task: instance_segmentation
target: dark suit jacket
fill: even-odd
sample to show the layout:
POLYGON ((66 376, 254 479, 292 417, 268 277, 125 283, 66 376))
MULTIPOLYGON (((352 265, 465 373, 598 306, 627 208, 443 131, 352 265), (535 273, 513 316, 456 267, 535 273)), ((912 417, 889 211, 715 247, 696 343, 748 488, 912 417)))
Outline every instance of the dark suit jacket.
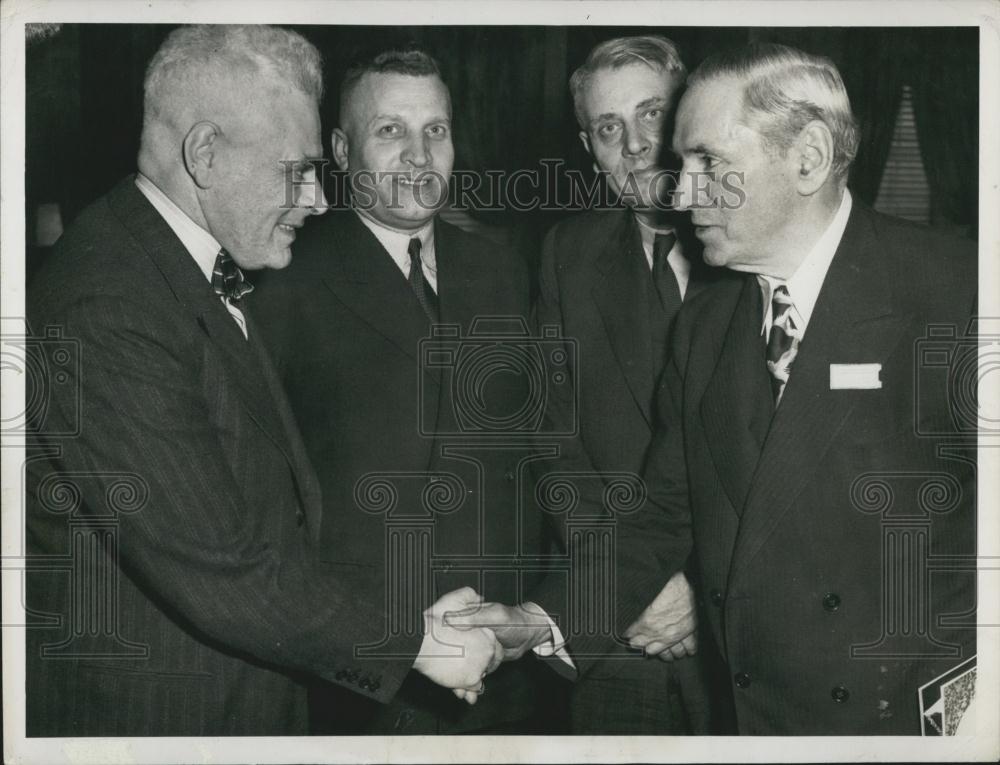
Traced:
MULTIPOLYGON (((761 330, 762 306, 756 277, 733 274, 688 303, 678 315, 672 361, 664 375, 660 399, 664 418, 653 444, 645 475, 652 502, 633 518, 640 537, 682 566, 683 539, 692 521, 695 557, 711 599, 710 626, 731 670, 739 732, 753 734, 918 734, 917 688, 974 652, 974 567, 967 565, 975 552, 975 439, 954 426, 965 379, 947 383, 949 359, 962 358, 963 336, 975 311, 977 261, 973 245, 875 213, 857 201, 825 280, 779 407, 772 418, 761 330), (881 389, 831 389, 831 364, 881 364, 881 389), (934 355, 920 350, 937 331, 934 355)), ((660 582, 624 574, 638 598, 653 596, 660 582)))
MULTIPOLYGON (((662 355, 655 346, 667 343, 667 334, 652 322, 648 305, 655 292, 637 224, 630 209, 588 212, 557 224, 546 238, 540 268, 540 292, 535 315, 538 326, 558 326, 566 342, 574 345, 566 372, 576 382, 574 407, 553 395, 553 418, 559 420, 558 432, 578 431, 576 437, 552 439, 560 448, 560 459, 535 465, 563 472, 640 475, 653 434, 656 384, 662 369, 662 355)), ((669 688, 674 666, 660 661, 646 661, 620 644, 609 659, 596 662, 581 653, 581 641, 570 635, 570 649, 587 678, 573 689, 573 725, 576 732, 672 734, 705 728, 697 699, 708 702, 692 662, 685 662, 680 678, 692 715, 672 711, 669 688)), ((685 301, 700 293, 715 276, 701 261, 699 244, 680 230, 685 253, 692 265, 685 301)), ((564 581, 550 576, 532 595, 556 614, 566 612, 564 581)), ((598 482, 580 478, 580 491, 594 490, 598 482)), ((556 518, 557 532, 565 540, 562 518, 556 518)), ((553 386, 553 394, 571 389, 553 386)))
MULTIPOLYGON (((558 434, 576 432, 574 437, 555 437, 561 455, 555 463, 537 463, 543 470, 556 469, 563 472, 640 475, 655 426, 655 394, 659 372, 654 344, 663 338, 654 338, 647 302, 652 283, 636 222, 630 209, 591 212, 568 219, 554 227, 545 240, 540 271, 540 292, 535 311, 537 325, 558 327, 569 348, 566 374, 575 381, 575 386, 551 386, 551 430, 558 434)), ((712 270, 704 266, 697 247, 684 240, 686 254, 691 256, 692 270, 684 301, 692 300, 714 277, 712 270)), ((533 593, 552 615, 566 613, 565 590, 557 577, 551 577, 533 593)), ((583 483, 596 483, 580 479, 584 498, 593 487, 583 483)), ((580 667, 590 669, 590 663, 584 657, 580 667)), ((574 644, 580 654, 581 641, 574 644)))
MULTIPOLYGON (((500 428, 492 432, 485 418, 511 416, 527 396, 521 375, 493 372, 489 352, 504 324, 489 317, 520 317, 520 331, 527 331, 528 291, 525 265, 494 244, 438 220, 434 226, 441 322, 456 331, 436 338, 409 284, 380 243, 352 211, 338 211, 308 226, 297 242, 287 280, 269 277, 256 294, 254 311, 263 326, 322 485, 324 502, 320 549, 358 587, 388 602, 407 624, 371 623, 369 640, 375 644, 392 630, 413 629, 417 604, 429 605, 439 595, 468 584, 489 599, 513 603, 532 573, 518 574, 517 557, 540 552, 541 524, 538 514, 519 501, 531 442, 500 428), (430 533, 426 545, 404 564, 388 549, 387 535, 400 526, 415 523, 430 533), (390 582, 424 589, 388 590, 390 582)), ((526 678, 533 666, 526 662, 504 666, 487 680, 488 691, 473 708, 419 678, 413 678, 389 708, 358 705, 356 718, 339 732, 449 732, 478 729, 530 716, 534 701, 526 678)))
POLYGON ((53 370, 29 469, 28 543, 32 558, 27 607, 47 626, 28 630, 28 735, 227 735, 297 734, 306 731, 306 693, 298 677, 308 672, 373 698, 388 699, 403 681, 409 662, 355 658, 358 626, 376 618, 382 605, 359 598, 314 554, 321 509, 319 487, 285 399, 252 322, 248 343, 187 251, 129 177, 83 213, 68 230, 29 289, 29 321, 39 336, 49 327, 62 334, 39 341, 40 349, 58 342, 76 358, 53 370))

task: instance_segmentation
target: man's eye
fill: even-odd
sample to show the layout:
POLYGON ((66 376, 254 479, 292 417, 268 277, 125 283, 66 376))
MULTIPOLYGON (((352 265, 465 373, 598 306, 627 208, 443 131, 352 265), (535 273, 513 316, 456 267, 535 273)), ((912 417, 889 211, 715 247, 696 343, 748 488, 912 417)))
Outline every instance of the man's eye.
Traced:
POLYGON ((714 168, 720 164, 720 160, 714 157, 705 155, 700 158, 701 160, 702 168, 705 170, 710 170, 714 168))
POLYGON ((620 126, 616 123, 609 123, 599 127, 597 132, 601 136, 606 138, 612 136, 618 132, 620 126))
POLYGON ((662 118, 663 114, 663 110, 658 108, 654 109, 647 110, 643 115, 644 119, 648 121, 656 121, 662 118))
POLYGON ((399 134, 400 130, 399 126, 394 124, 384 125, 377 131, 379 136, 386 137, 393 137, 399 134))
POLYGON ((442 125, 436 125, 429 127, 427 131, 430 136, 436 138, 442 138, 448 135, 448 130, 446 126, 442 125))

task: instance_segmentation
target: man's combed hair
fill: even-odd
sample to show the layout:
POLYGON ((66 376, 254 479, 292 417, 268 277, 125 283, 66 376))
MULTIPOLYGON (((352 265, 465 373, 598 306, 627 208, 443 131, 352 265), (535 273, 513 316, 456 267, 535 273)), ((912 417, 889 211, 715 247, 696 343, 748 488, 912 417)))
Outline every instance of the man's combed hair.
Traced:
POLYGON ((440 67, 435 58, 428 53, 417 48, 401 48, 382 51, 357 58, 350 64, 342 80, 339 97, 340 115, 345 114, 345 107, 352 92, 362 78, 367 74, 399 74, 413 76, 435 76, 442 80, 440 67))
POLYGON ((829 59, 777 44, 753 44, 731 51, 710 56, 693 72, 688 81, 690 87, 707 80, 734 76, 744 83, 744 111, 750 126, 760 132, 770 146, 781 151, 787 150, 806 125, 813 120, 821 121, 830 129, 834 143, 832 174, 839 179, 844 179, 857 153, 859 133, 844 84, 837 68, 829 59))
POLYGON ((195 91, 199 83, 225 87, 243 81, 250 83, 263 77, 270 77, 304 93, 319 102, 323 94, 322 58, 317 49, 301 35, 290 30, 262 25, 194 25, 179 28, 170 33, 150 62, 145 75, 144 88, 147 117, 170 110, 170 101, 195 91))
POLYGON ((582 92, 592 76, 598 71, 604 69, 617 69, 631 64, 641 63, 666 73, 670 73, 682 81, 686 75, 686 69, 673 42, 662 36, 649 35, 645 36, 622 37, 608 40, 594 47, 583 64, 573 72, 569 81, 576 117, 581 127, 586 128, 586 121, 582 106, 582 92))

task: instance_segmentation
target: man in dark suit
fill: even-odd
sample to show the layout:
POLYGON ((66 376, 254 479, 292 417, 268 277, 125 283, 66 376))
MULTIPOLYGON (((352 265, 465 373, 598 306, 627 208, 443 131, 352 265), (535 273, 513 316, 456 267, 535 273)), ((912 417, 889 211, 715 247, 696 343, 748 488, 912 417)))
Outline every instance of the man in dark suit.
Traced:
MULTIPOLYGON (((523 376, 485 364, 476 375, 478 352, 524 339, 529 295, 525 264, 501 247, 443 222, 436 214, 445 201, 453 162, 450 97, 432 57, 420 51, 385 51, 350 67, 340 90, 340 122, 332 137, 334 159, 351 180, 353 209, 335 212, 305 231, 296 244, 294 267, 263 285, 254 308, 275 358, 324 492, 320 550, 345 578, 373 598, 385 599, 391 615, 405 599, 433 601, 437 593, 468 585, 487 596, 515 600, 528 581, 519 560, 540 552, 542 530, 538 514, 519 510, 518 492, 531 442, 510 438, 501 423, 516 415, 528 394, 523 376), (416 547, 396 547, 402 528, 416 547), (398 550, 413 550, 404 561, 398 550)), ((540 722, 532 713, 545 703, 538 685, 547 674, 523 663, 504 667, 488 681, 488 693, 471 710, 423 678, 411 677, 391 705, 353 702, 353 715, 343 717, 344 693, 333 685, 317 689, 312 701, 317 732, 374 733, 525 732, 540 722)), ((409 627, 391 618, 371 621, 367 639, 387 652, 409 627)))
POLYGON ((359 655, 366 624, 382 618, 383 603, 359 591, 314 553, 321 515, 320 489, 294 419, 246 305, 244 269, 283 268, 290 260, 290 245, 306 218, 325 208, 323 196, 292 180, 313 178, 309 158, 321 155, 317 102, 322 91, 320 56, 314 47, 297 34, 269 27, 184 27, 171 33, 150 63, 145 82, 145 113, 137 176, 127 178, 77 218, 29 289, 29 320, 41 337, 70 346, 61 377, 53 376, 28 463, 29 610, 40 622, 27 632, 27 734, 33 736, 206 735, 302 734, 308 730, 304 676, 315 675, 364 697, 385 701, 398 690, 411 666, 454 689, 474 685, 499 659, 493 637, 486 631, 465 642, 441 621, 442 612, 475 598, 471 591, 454 592, 434 606, 393 657, 359 655), (443 652, 464 645, 464 660, 443 652))
MULTIPOLYGON (((659 36, 613 38, 596 46, 569 80, 582 142, 623 206, 578 214, 555 226, 546 237, 542 256, 536 318, 538 326, 560 327, 561 335, 579 349, 565 373, 575 379, 576 401, 558 402, 553 388, 553 417, 566 420, 551 430, 564 433, 578 431, 578 438, 559 439, 560 459, 535 463, 548 470, 605 476, 641 473, 653 432, 655 388, 665 362, 671 324, 682 302, 699 293, 711 278, 684 218, 669 210, 668 178, 661 149, 669 138, 671 116, 687 72, 673 43, 659 36)), ((709 732, 709 706, 701 658, 687 659, 696 649, 694 594, 683 572, 678 572, 647 616, 669 624, 669 633, 646 646, 648 655, 658 655, 665 661, 652 661, 620 644, 601 661, 575 660, 581 673, 570 700, 572 731, 591 734, 668 734, 709 732)), ((565 581, 552 576, 532 593, 532 598, 554 616, 567 613, 565 581)), ((569 657, 575 653, 573 637, 564 633, 569 657)), ((492 612, 486 608, 475 617, 488 624, 492 612)))
POLYGON ((648 541, 644 552, 622 560, 630 598, 653 597, 660 584, 636 572, 654 557, 680 569, 692 535, 701 579, 711 596, 709 626, 727 662, 740 734, 918 734, 921 730, 918 688, 976 653, 974 568, 975 542, 975 425, 962 421, 962 402, 948 392, 961 389, 962 338, 976 309, 976 247, 874 212, 851 197, 845 181, 857 144, 857 131, 840 74, 828 60, 783 46, 757 45, 710 58, 692 75, 679 108, 673 143, 685 166, 677 204, 690 211, 708 263, 732 269, 730 275, 692 300, 680 313, 659 399, 662 417, 645 473, 650 503, 633 517, 635 533, 648 541), (919 352, 929 336, 936 345, 937 358, 919 352), (955 388, 934 376, 950 365, 955 388))

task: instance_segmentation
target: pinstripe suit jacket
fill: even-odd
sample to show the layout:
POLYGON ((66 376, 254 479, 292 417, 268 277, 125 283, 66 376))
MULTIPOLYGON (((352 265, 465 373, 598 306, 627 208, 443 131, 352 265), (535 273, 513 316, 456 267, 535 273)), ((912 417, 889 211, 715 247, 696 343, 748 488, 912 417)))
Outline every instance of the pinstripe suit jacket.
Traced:
MULTIPOLYGON (((976 339, 962 339, 975 313, 977 262, 972 244, 875 213, 857 201, 827 274, 779 407, 773 411, 760 332, 763 309, 755 276, 732 274, 686 304, 677 317, 672 360, 663 376, 659 401, 663 418, 651 448, 645 476, 651 502, 629 522, 646 551, 622 561, 627 567, 657 554, 682 565, 683 539, 692 534, 701 580, 710 597, 709 624, 728 664, 740 734, 919 734, 917 689, 975 652, 975 423, 964 416, 962 358, 975 358, 976 339), (880 364, 880 387, 839 389, 830 384, 832 364, 880 364)), ((637 575, 638 566, 620 571, 628 597, 652 598, 663 582, 637 575)))
POLYGON ((35 567, 28 577, 28 606, 39 624, 28 632, 28 735, 276 735, 306 732, 305 693, 299 678, 307 672, 382 701, 393 695, 409 668, 408 662, 355 658, 356 627, 379 617, 373 606, 357 597, 313 553, 320 509, 319 488, 286 401, 252 323, 248 343, 180 242, 128 178, 79 216, 29 288, 29 323, 33 329, 56 328, 76 359, 47 390, 48 403, 28 466, 28 540, 35 567))

